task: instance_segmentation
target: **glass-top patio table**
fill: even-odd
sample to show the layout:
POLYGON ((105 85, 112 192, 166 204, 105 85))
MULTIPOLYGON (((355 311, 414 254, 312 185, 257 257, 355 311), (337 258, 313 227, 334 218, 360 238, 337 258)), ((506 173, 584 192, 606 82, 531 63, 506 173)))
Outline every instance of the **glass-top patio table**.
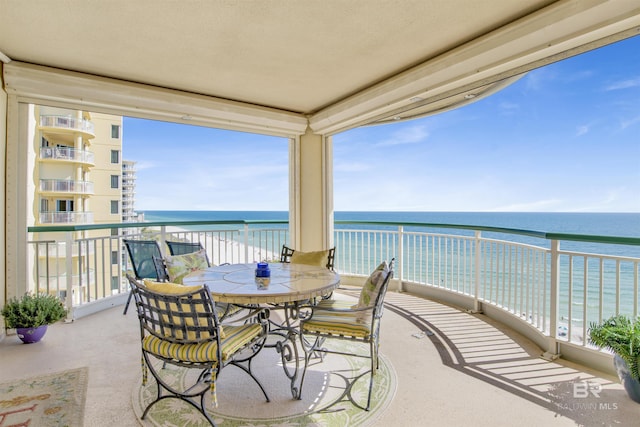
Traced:
POLYGON ((243 305, 254 304, 273 304, 292 303, 309 300, 329 294, 340 284, 340 278, 338 274, 325 268, 301 264, 279 263, 268 264, 271 270, 270 285, 260 288, 255 279, 256 263, 230 264, 211 267, 207 269, 190 273, 183 280, 184 285, 207 285, 216 302, 223 302, 243 305))
POLYGON ((291 381, 291 390, 294 398, 300 398, 299 389, 296 383, 299 360, 299 352, 296 340, 298 335, 297 321, 300 317, 300 306, 320 297, 328 295, 339 286, 340 278, 336 272, 320 267, 301 264, 275 263, 269 265, 271 273, 269 286, 263 286, 257 282, 255 277, 256 263, 246 263, 244 264, 229 264, 211 267, 207 269, 190 273, 183 280, 183 285, 199 285, 206 284, 215 301, 245 306, 256 305, 268 305, 270 309, 283 310, 283 323, 278 323, 270 319, 270 337, 276 337, 275 343, 267 347, 275 347, 281 356, 285 373, 291 381), (289 368, 288 362, 293 362, 294 366, 289 368))

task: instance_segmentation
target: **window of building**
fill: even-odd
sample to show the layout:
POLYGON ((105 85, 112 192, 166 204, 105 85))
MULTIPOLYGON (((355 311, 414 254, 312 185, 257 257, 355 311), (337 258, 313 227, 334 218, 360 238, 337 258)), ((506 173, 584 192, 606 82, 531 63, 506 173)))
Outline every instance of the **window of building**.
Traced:
POLYGON ((112 228, 111 231, 111 236, 118 236, 119 234, 119 229, 115 228, 112 228))
POLYGON ((111 290, 114 291, 118 290, 119 288, 119 281, 118 276, 112 276, 111 279, 111 290))
POLYGON ((56 211, 59 212, 71 212, 75 209, 73 209, 74 205, 74 201, 71 199, 66 200, 64 199, 60 199, 56 200, 56 211))
POLYGON ((111 188, 115 189, 119 188, 119 176, 117 175, 111 175, 111 188))
POLYGON ((40 212, 48 212, 49 210, 49 204, 47 199, 41 199, 40 202, 40 212))
POLYGON ((119 212, 119 201, 115 200, 112 200, 111 203, 111 214, 118 214, 119 212))
POLYGON ((118 251, 112 251, 111 254, 111 264, 116 265, 118 264, 118 251))
POLYGON ((120 126, 118 125, 113 125, 112 123, 111 128, 111 137, 114 138, 120 138, 120 126))
POLYGON ((119 150, 111 150, 111 163, 113 164, 117 164, 120 162, 120 158, 119 154, 120 154, 119 150))

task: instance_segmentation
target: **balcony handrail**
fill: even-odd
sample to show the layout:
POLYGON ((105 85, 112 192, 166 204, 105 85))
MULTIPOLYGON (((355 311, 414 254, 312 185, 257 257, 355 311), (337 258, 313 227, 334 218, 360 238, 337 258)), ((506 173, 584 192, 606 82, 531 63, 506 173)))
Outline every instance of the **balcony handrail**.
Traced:
POLYGON ((90 151, 68 147, 40 147, 40 158, 43 159, 69 160, 86 163, 93 164, 95 163, 95 154, 90 151))
MULTIPOLYGON (((614 236, 587 235, 537 231, 490 226, 455 224, 437 223, 404 222, 336 220, 333 224, 340 225, 352 224, 357 225, 370 225, 396 227, 400 226, 407 227, 432 228, 459 229, 473 231, 482 231, 520 235, 548 240, 557 240, 629 245, 640 246, 640 237, 614 236)), ((288 224, 289 220, 217 220, 213 221, 203 220, 195 221, 153 221, 140 223, 124 224, 120 223, 85 225, 75 225, 40 228, 36 226, 29 227, 28 232, 51 231, 78 231, 108 228, 121 228, 173 226, 235 225, 282 224, 288 224)))
POLYGON ((94 191, 94 183, 90 181, 63 179, 40 179, 40 191, 45 192, 54 192, 73 193, 92 194, 94 191))
MULTIPOLYGON (((560 240, 640 247, 640 237, 599 236, 544 232, 500 227, 433 223, 335 220, 336 268, 343 277, 365 277, 379 260, 396 257, 397 273, 394 279, 398 290, 406 290, 486 314, 509 325, 538 344, 549 357, 554 357, 568 346, 592 353, 587 340, 588 323, 618 312, 635 316, 639 315, 640 277, 640 256, 598 254, 561 248, 560 240), (527 238, 507 240, 482 235, 482 232, 519 235, 527 238), (528 237, 548 240, 549 247, 528 243, 528 237), (438 230, 458 229, 474 233, 447 233, 438 230)), ((66 290, 77 300, 66 302, 70 308, 129 292, 126 281, 118 281, 128 269, 128 259, 122 245, 122 238, 188 239, 200 241, 209 254, 216 254, 215 264, 266 259, 276 261, 282 243, 288 243, 288 220, 200 220, 196 221, 160 221, 105 224, 36 226, 28 227, 28 232, 63 232, 63 237, 57 240, 58 258, 66 260, 66 267, 50 267, 60 275, 64 269, 77 272, 81 285, 88 284, 79 297, 68 275, 66 290), (136 229, 103 237, 75 239, 73 232, 99 229, 136 229), (193 230, 171 231, 170 227, 193 227, 193 230), (91 271, 104 273, 93 278, 91 271)), ((30 241, 29 245, 37 248, 38 242, 30 241)), ((104 306, 112 306, 108 299, 104 306)))
POLYGON ((67 116, 53 115, 40 115, 40 127, 51 127, 76 130, 94 134, 95 125, 91 121, 67 116))

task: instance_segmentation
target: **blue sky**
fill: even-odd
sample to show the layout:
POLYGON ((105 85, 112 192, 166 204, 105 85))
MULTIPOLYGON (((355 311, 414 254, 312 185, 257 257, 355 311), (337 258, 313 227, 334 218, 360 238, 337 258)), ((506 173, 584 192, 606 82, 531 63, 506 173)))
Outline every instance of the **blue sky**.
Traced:
MULTIPOLYGON (((630 39, 532 71, 501 92, 459 109, 417 120, 355 129, 334 136, 334 207, 336 211, 457 211, 554 212, 640 212, 640 35, 630 39)), ((288 141, 283 138, 137 119, 125 118, 123 129, 123 158, 137 162, 136 210, 288 210, 288 141)))

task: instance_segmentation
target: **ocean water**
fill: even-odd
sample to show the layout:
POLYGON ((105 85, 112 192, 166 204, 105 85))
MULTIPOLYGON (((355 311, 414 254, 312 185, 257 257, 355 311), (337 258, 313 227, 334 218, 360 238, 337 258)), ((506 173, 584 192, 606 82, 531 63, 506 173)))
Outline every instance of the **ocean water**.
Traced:
MULTIPOLYGON (((494 227, 545 233, 558 233, 591 236, 624 237, 640 237, 640 213, 530 213, 446 212, 335 212, 334 219, 338 221, 362 221, 422 224, 428 225, 403 226, 406 232, 417 231, 442 234, 473 236, 474 231, 428 226, 436 224, 494 227)), ((569 272, 565 256, 561 263, 559 312, 563 326, 567 326, 570 319, 577 332, 591 321, 597 320, 602 297, 603 313, 605 317, 614 314, 618 305, 622 313, 634 313, 633 303, 640 297, 635 295, 634 286, 635 275, 631 263, 623 263, 620 272, 620 287, 616 290, 616 262, 608 259, 601 267, 592 257, 584 269, 584 260, 577 256, 573 262, 573 279, 569 280, 569 272), (605 284, 601 291, 599 277, 602 273, 605 284), (571 281, 573 289, 568 289, 571 281)), ((259 220, 288 220, 287 211, 145 211, 145 220, 152 221, 259 220)), ((608 245, 597 243, 565 240, 560 242, 561 250, 576 252, 640 258, 640 246, 626 245, 608 245)), ((482 231, 482 237, 550 248, 550 240, 518 234, 482 231)), ((435 283, 432 276, 434 271, 447 270, 446 264, 427 265, 428 260, 422 260, 418 266, 408 266, 405 273, 410 274, 412 268, 420 270, 418 280, 435 283)), ((343 224, 337 223, 335 230, 397 230, 397 225, 343 224)), ((510 304, 515 311, 527 312, 528 316, 539 316, 540 311, 522 308, 516 303, 510 304)), ((484 294, 497 295, 500 291, 499 285, 491 284, 483 290, 484 294)), ((354 241, 350 243, 352 253, 365 251, 359 251, 360 242, 354 241)), ((415 250, 427 252, 427 244, 423 243, 415 250)), ((287 224, 277 225, 270 224, 269 228, 287 228, 287 224)), ((182 226, 194 230, 209 228, 196 226, 182 226)), ((464 277, 462 282, 471 283, 471 277, 464 277)), ((372 265, 380 260, 364 260, 372 265)), ((230 225, 232 229, 240 229, 238 225, 230 225)))
MULTIPOLYGON (((359 221, 392 222, 486 226, 549 233, 562 233, 584 235, 623 237, 640 237, 640 213, 559 213, 451 212, 359 212, 337 211, 334 215, 335 221, 359 221)), ((146 221, 194 221, 217 220, 288 220, 288 212, 284 211, 163 211, 152 210, 144 212, 146 221)), ((562 243, 562 249, 585 252, 640 257, 640 246, 594 244, 587 242, 577 242, 567 241, 562 243)), ((517 242, 549 247, 549 241, 526 236, 497 233, 482 232, 484 237, 512 240, 517 242)), ((426 227, 405 227, 407 231, 418 230, 435 231, 463 235, 473 235, 472 231, 426 227)), ((335 229, 395 229, 395 226, 388 227, 377 225, 358 225, 336 224, 335 229)), ((184 227, 194 229, 199 227, 184 227)))
MULTIPOLYGON (((334 215, 334 220, 373 221, 410 222, 488 226, 528 230, 533 231, 594 235, 640 237, 640 213, 559 213, 455 212, 362 212, 337 211, 334 215)), ((151 221, 223 220, 288 220, 288 212, 284 211, 169 211, 149 210, 144 212, 146 220, 151 221)))

